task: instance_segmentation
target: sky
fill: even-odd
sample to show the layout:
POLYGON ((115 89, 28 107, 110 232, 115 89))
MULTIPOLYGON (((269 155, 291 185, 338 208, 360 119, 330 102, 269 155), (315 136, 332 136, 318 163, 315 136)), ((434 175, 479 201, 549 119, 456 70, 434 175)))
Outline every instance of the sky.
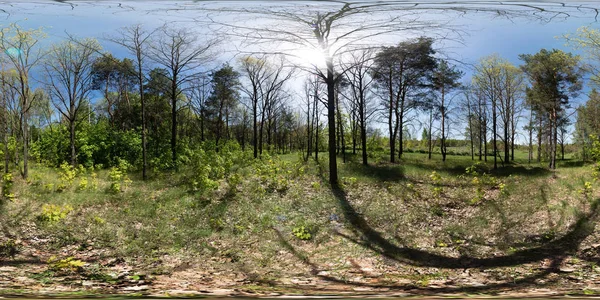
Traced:
MULTIPOLYGON (((581 2, 565 2, 566 6, 550 1, 538 1, 536 5, 542 5, 546 12, 528 8, 531 3, 506 1, 509 5, 500 6, 496 1, 464 1, 446 5, 444 10, 425 10, 434 7, 439 8, 433 1, 378 1, 377 12, 347 20, 343 25, 345 29, 396 16, 403 16, 396 21, 409 26, 425 21, 447 23, 456 31, 424 31, 420 29, 377 36, 366 42, 393 45, 404 39, 424 34, 436 37, 442 35, 450 37, 434 44, 439 51, 456 62, 465 72, 464 82, 470 82, 471 68, 483 57, 495 53, 517 65, 521 63, 517 56, 524 53, 533 54, 544 48, 550 49, 554 48, 579 53, 566 45, 562 35, 572 33, 582 26, 599 27, 596 17, 596 11, 588 8, 600 8, 600 2, 593 1, 581 2), (498 9, 513 10, 518 17, 507 18, 497 13, 498 9), (407 7, 422 9, 419 19, 412 19, 413 10, 407 11, 407 7), (394 10, 384 5, 392 3, 405 10, 394 10), (461 8, 469 9, 466 14, 461 13, 461 8), (475 14, 473 7, 478 7, 480 12, 475 14), (586 8, 578 9, 572 7, 578 5, 586 8)), ((16 22, 23 28, 44 28, 49 37, 41 44, 46 47, 65 38, 68 34, 80 37, 97 37, 105 49, 120 58, 127 55, 124 50, 101 38, 119 33, 119 28, 139 23, 148 28, 154 28, 162 25, 166 22, 174 26, 184 26, 197 32, 201 36, 214 34, 210 29, 225 28, 219 23, 287 30, 295 32, 305 31, 304 25, 287 23, 281 19, 273 20, 254 14, 227 11, 237 9, 282 11, 292 9, 299 18, 318 11, 341 7, 340 2, 316 1, 266 1, 120 1, 59 1, 0 1, 0 26, 16 22), (217 23, 212 24, 207 16, 217 23)), ((231 40, 220 45, 220 56, 207 68, 215 68, 225 62, 235 63, 235 56, 241 50, 249 50, 267 47, 273 47, 273 43, 238 43, 231 40)), ((308 46, 299 52, 297 62, 303 63, 319 57, 308 46)), ((585 102, 585 93, 590 89, 587 85, 581 96, 573 100, 573 107, 585 102)), ((355 5, 373 4, 377 1, 356 1, 355 5)), ((304 46, 288 45, 280 49, 298 49, 304 46)), ((301 85, 296 82, 293 86, 297 88, 301 85)))

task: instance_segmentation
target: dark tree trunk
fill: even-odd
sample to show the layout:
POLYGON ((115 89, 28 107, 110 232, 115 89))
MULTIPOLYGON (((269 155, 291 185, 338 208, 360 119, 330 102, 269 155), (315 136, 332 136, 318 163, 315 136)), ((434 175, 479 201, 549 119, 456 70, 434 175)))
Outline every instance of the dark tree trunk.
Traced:
POLYGON ((177 168, 176 163, 177 165, 177 105, 176 107, 177 101, 177 77, 178 76, 174 75, 172 80, 171 87, 171 127, 171 140, 172 162, 174 167, 177 168))
POLYGON ((328 137, 329 149, 329 181, 332 186, 336 187, 338 184, 338 175, 337 171, 336 150, 335 148, 336 144, 336 129, 335 114, 336 110, 335 101, 335 81, 333 67, 333 61, 329 56, 327 59, 327 79, 326 81, 328 93, 328 108, 328 123, 329 133, 328 137))
POLYGON ((445 162, 446 160, 446 148, 445 127, 445 92, 444 87, 442 84, 441 97, 441 105, 440 109, 441 115, 441 139, 440 148, 442 156, 442 161, 445 162))
MULTIPOLYGON (((257 114, 257 105, 258 99, 254 99, 253 102, 253 154, 254 158, 258 158, 258 146, 257 141, 258 143, 257 136, 258 132, 257 119, 258 119, 257 114)), ((256 94, 258 93, 255 86, 254 88, 254 95, 258 95, 256 94)))
POLYGON ((75 167, 76 165, 76 160, 75 141, 75 120, 69 120, 70 138, 70 142, 71 162, 71 166, 75 167))
POLYGON ((492 123, 493 143, 494 166, 493 169, 497 169, 497 119, 496 105, 497 106, 496 100, 497 102, 496 98, 492 99, 492 115, 493 121, 492 119, 493 125, 492 123))

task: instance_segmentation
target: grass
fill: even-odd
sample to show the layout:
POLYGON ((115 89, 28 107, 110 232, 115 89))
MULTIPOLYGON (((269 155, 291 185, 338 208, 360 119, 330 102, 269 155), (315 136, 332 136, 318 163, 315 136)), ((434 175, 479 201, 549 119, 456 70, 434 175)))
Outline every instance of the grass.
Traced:
MULTIPOLYGON (((358 267, 347 261, 349 257, 374 265, 389 265, 388 258, 381 256, 369 241, 351 221, 338 195, 332 191, 321 171, 327 163, 326 155, 320 155, 321 164, 299 162, 297 153, 271 159, 270 163, 255 162, 235 172, 242 174, 240 183, 234 186, 227 178, 220 180, 216 189, 202 192, 192 191, 185 181, 191 170, 183 170, 176 174, 165 174, 144 182, 138 179, 138 174, 128 175, 134 180, 115 193, 110 190, 111 182, 108 170, 80 171, 70 185, 60 192, 55 189, 62 183, 56 170, 39 166, 32 167, 30 182, 25 182, 15 176, 14 200, 7 202, 2 221, 13 235, 25 239, 41 236, 48 237, 44 251, 55 254, 75 245, 74 258, 82 255, 89 249, 103 249, 101 256, 123 257, 129 262, 138 264, 148 275, 174 272, 177 264, 169 262, 168 257, 204 263, 221 270, 240 270, 257 280, 290 276, 314 269, 327 269, 335 278, 345 278, 358 267), (40 220, 44 205, 73 208, 64 217, 54 221, 40 220), (297 238, 298 227, 309 234, 310 238, 297 238), (87 181, 87 187, 80 187, 81 181, 87 181)), ((583 213, 589 211, 590 203, 582 193, 585 182, 591 181, 591 168, 574 160, 560 161, 555 172, 538 165, 525 163, 523 159, 486 175, 464 173, 474 162, 467 156, 450 156, 444 164, 436 156, 430 161, 425 154, 406 153, 397 165, 375 160, 368 166, 360 165, 360 157, 349 156, 351 162, 338 164, 345 199, 367 226, 395 247, 413 249, 445 257, 464 257, 489 258, 539 246, 557 239, 569 231, 583 213)), ((422 287, 436 276, 403 276, 422 287)), ((594 183, 592 198, 598 197, 597 183, 594 183)))

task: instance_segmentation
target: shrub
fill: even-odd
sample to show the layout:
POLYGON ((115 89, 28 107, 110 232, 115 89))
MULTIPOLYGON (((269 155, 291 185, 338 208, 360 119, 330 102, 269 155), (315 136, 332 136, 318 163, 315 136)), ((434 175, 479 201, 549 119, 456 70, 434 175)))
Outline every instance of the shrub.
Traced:
POLYGON ((7 173, 2 176, 2 194, 3 198, 11 200, 16 196, 12 193, 12 189, 14 182, 12 173, 7 173))
POLYGON ((128 167, 126 161, 121 161, 125 163, 119 165, 122 165, 118 167, 112 167, 109 171, 108 175, 108 179, 110 183, 108 190, 110 193, 117 194, 124 191, 129 185, 132 181, 128 177, 126 174, 126 171, 128 167))
POLYGON ((82 270, 82 268, 85 264, 83 261, 74 259, 73 257, 68 257, 64 259, 59 259, 53 256, 48 260, 48 268, 53 271, 60 272, 77 272, 82 270))
POLYGON ((69 205, 59 206, 52 204, 44 204, 42 207, 42 213, 37 217, 39 221, 44 222, 51 223, 55 223, 65 219, 68 214, 73 210, 73 207, 69 205))

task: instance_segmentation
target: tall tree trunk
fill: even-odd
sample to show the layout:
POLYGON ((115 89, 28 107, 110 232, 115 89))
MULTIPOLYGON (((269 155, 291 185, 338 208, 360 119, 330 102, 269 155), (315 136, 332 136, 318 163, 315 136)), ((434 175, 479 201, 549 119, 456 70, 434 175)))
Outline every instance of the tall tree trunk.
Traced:
POLYGON ((315 141, 315 161, 318 162, 319 148, 319 133, 320 129, 319 120, 317 117, 315 120, 315 141))
MULTIPOLYGON (((23 134, 23 166, 22 177, 25 179, 29 178, 28 177, 28 148, 29 144, 28 127, 28 112, 24 110, 23 117, 23 122, 22 126, 23 134)), ((28 103, 25 105, 29 105, 28 103)))
POLYGON ((174 167, 177 168, 176 164, 177 164, 177 124, 177 106, 176 108, 177 100, 177 77, 175 74, 172 79, 171 88, 171 142, 172 162, 174 167))
POLYGON ((556 108, 553 108, 551 117, 552 123, 551 149, 549 169, 556 169, 556 160, 557 150, 558 132, 557 134, 558 124, 557 112, 556 108))
POLYGON ((140 97, 141 107, 141 112, 142 130, 141 134, 142 138, 142 159, 143 157, 142 165, 143 169, 142 170, 142 174, 143 180, 147 180, 147 156, 146 123, 146 114, 145 112, 146 108, 144 91, 143 82, 142 68, 141 53, 137 52, 138 62, 138 81, 140 97))
POLYGON ((543 126, 542 114, 540 113, 538 113, 539 124, 538 127, 538 138, 537 157, 537 162, 540 163, 541 161, 542 143, 542 124, 543 126))
POLYGON ((529 125, 528 130, 529 136, 528 163, 532 163, 531 162, 533 159, 533 110, 531 110, 530 113, 529 125))
POLYGON ((306 157, 305 161, 307 161, 311 155, 312 142, 312 138, 311 119, 310 117, 312 112, 310 103, 311 103, 310 99, 307 99, 307 130, 306 128, 307 134, 307 142, 306 157))
POLYGON ((433 117, 433 107, 430 111, 429 121, 428 140, 428 159, 431 160, 432 156, 432 135, 433 117))
POLYGON ((335 95, 335 80, 334 75, 333 62, 331 57, 327 57, 327 79, 326 81, 328 93, 328 108, 328 123, 329 133, 328 137, 329 155, 329 181, 332 186, 335 187, 338 185, 338 175, 337 171, 336 150, 335 148, 336 144, 336 129, 335 114, 336 110, 335 95))
POLYGON ((75 141, 75 120, 69 120, 70 138, 71 166, 75 167, 76 165, 76 160, 75 141))
MULTIPOLYGON (((257 105, 258 99, 254 99, 253 102, 253 151, 253 155, 255 159, 258 158, 258 146, 257 142, 258 142, 257 136, 258 132, 257 119, 258 119, 257 112, 257 105)), ((254 87, 254 95, 257 95, 258 91, 257 92, 256 87, 254 87)))
POLYGON ((442 85, 441 90, 441 105, 440 109, 441 115, 441 141, 440 148, 442 156, 442 161, 445 162, 446 160, 446 148, 445 127, 445 92, 444 85, 442 85))
POLYGON ((507 120, 504 124, 505 129, 504 130, 504 161, 505 163, 509 162, 510 158, 510 149, 509 130, 509 123, 507 120))
POLYGON ((496 98, 492 99, 492 106, 493 111, 492 112, 493 124, 492 128, 493 138, 493 145, 494 161, 494 165, 493 169, 497 169, 497 155, 498 157, 497 150, 497 107, 496 98))
POLYGON ((364 111, 363 112, 361 108, 360 123, 360 135, 361 139, 362 155, 362 159, 363 165, 368 165, 367 147, 366 126, 364 111))

